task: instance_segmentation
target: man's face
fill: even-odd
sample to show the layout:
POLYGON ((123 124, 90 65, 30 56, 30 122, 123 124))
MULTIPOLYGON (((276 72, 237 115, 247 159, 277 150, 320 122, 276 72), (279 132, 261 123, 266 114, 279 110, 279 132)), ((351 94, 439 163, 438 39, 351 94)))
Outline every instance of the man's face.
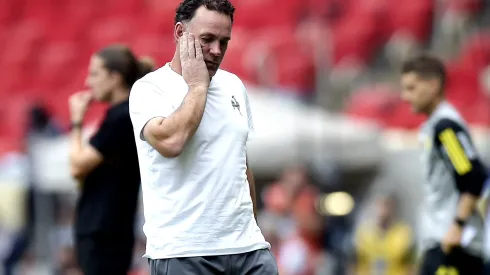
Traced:
POLYGON ((411 72, 402 75, 401 80, 402 91, 401 94, 402 99, 411 105, 413 112, 418 113, 427 113, 434 104, 434 102, 440 94, 440 82, 436 79, 424 79, 415 73, 411 72))
MULTIPOLYGON (((187 29, 183 29, 182 32, 186 31, 194 35, 200 41, 203 53, 204 61, 211 77, 214 76, 220 65, 223 59, 228 46, 228 43, 231 38, 232 22, 229 16, 218 12, 209 10, 202 6, 197 9, 193 18, 185 25, 187 29)), ((182 34, 180 32, 178 36, 179 38, 182 34)))
POLYGON ((104 64, 104 60, 96 55, 91 58, 89 66, 87 77, 85 81, 85 85, 89 88, 93 95, 95 100, 100 101, 107 101, 110 99, 111 93, 117 82, 113 74, 112 74, 106 69, 104 64))

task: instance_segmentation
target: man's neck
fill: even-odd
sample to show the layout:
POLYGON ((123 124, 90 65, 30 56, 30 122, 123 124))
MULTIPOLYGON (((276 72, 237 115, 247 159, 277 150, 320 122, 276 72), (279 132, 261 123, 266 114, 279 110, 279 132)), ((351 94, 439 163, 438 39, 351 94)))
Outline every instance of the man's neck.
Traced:
POLYGON ((431 116, 444 100, 443 98, 440 98, 436 99, 427 111, 426 114, 429 116, 431 116))
POLYGON ((180 75, 182 75, 182 69, 180 60, 179 53, 176 52, 171 62, 170 63, 170 68, 175 72, 180 75))

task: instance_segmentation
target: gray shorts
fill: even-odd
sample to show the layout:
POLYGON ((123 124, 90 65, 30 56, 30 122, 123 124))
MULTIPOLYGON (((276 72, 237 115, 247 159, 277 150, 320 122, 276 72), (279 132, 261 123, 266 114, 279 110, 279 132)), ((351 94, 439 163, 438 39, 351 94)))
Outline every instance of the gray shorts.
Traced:
POLYGON ((150 260, 150 265, 151 275, 279 275, 276 261, 269 249, 262 249, 242 254, 196 257, 161 259, 150 260))

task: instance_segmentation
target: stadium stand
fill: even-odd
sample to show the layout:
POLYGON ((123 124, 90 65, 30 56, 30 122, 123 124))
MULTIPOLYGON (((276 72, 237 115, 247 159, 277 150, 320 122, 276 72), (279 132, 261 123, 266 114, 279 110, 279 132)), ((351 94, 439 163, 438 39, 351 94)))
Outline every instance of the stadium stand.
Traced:
MULTIPOLYGON (((360 65, 363 69, 367 68, 393 38, 402 36, 416 44, 425 44, 430 40, 435 13, 434 1, 422 0, 403 1, 393 0, 365 0, 360 2, 349 0, 283 0, 280 5, 271 0, 235 1, 237 10, 234 35, 222 68, 235 72, 247 82, 275 88, 280 87, 300 95, 311 93, 316 88, 319 52, 329 60, 326 64, 332 71, 348 62, 360 65)), ((67 127, 66 99, 70 93, 83 88, 87 62, 91 52, 111 43, 123 43, 133 47, 138 54, 152 56, 159 65, 171 58, 173 53, 173 39, 171 35, 174 10, 179 0, 151 1, 126 0, 80 1, 69 0, 65 1, 53 0, 25 1, 6 0, 0 2, 0 65, 9 72, 0 75, 0 99, 3 103, 1 112, 6 112, 5 107, 13 101, 12 94, 32 100, 41 99, 48 102, 60 122, 67 127)), ((478 75, 490 64, 490 37, 488 33, 480 33, 469 39, 459 55, 449 62, 450 81, 448 85, 450 97, 464 111, 477 102, 483 108, 488 107, 488 98, 484 96, 478 75)), ((420 119, 412 115, 402 103, 369 84, 371 92, 361 87, 347 106, 346 113, 380 120, 386 127, 416 127, 420 119), (386 104, 391 106, 388 114, 386 104)), ((446 0, 441 2, 446 9, 452 13, 473 16, 482 6, 482 1, 472 0, 446 0)), ((10 123, 2 119, 0 140, 13 139, 19 133, 10 131, 10 123)), ((467 118, 476 123, 489 123, 489 118, 469 113, 467 118)), ((14 142, 10 147, 20 150, 14 142)))

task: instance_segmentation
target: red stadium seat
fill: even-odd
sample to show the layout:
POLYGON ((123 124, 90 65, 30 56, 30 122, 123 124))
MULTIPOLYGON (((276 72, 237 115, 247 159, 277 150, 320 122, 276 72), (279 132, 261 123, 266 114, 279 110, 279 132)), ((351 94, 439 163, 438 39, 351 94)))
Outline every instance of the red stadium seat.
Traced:
MULTIPOLYGON (((100 9, 107 11, 109 16, 134 16, 140 14, 146 1, 136 0, 105 0, 102 6, 100 9)), ((167 0, 164 2, 169 2, 167 0)))
POLYGON ((2 117, 0 129, 0 136, 4 136, 8 135, 10 139, 13 138, 18 140, 22 140, 24 136, 25 132, 25 128, 27 124, 27 116, 29 100, 27 98, 19 97, 11 97, 2 99, 2 104, 0 107, 0 116, 2 117))
POLYGON ((387 114, 394 111, 393 110, 399 99, 399 95, 394 92, 390 87, 378 86, 371 87, 367 86, 355 91, 344 111, 349 116, 354 117, 358 117, 377 120, 380 123, 384 123, 383 117, 387 114))
POLYGON ((353 1, 351 0, 308 0, 304 1, 300 1, 308 6, 308 14, 312 17, 319 17, 325 19, 328 25, 336 25, 347 13, 350 8, 353 1))
MULTIPOLYGON (((13 106, 22 105, 20 100, 8 100, 9 96, 14 93, 26 95, 32 99, 40 97, 52 103, 55 113, 67 126, 69 122, 67 100, 69 95, 83 88, 90 54, 112 43, 124 43, 130 45, 138 56, 149 55, 160 65, 170 60, 174 54, 173 29, 175 9, 182 0, 83 0, 48 0, 28 1, 0 0, 0 64, 9 73, 0 75, 0 99, 13 106)), ((407 32, 420 41, 426 41, 430 32, 433 13, 433 1, 425 0, 402 1, 392 0, 284 0, 279 2, 272 0, 233 0, 237 10, 233 35, 222 68, 236 74, 248 82, 264 83, 261 77, 269 75, 267 84, 302 91, 312 90, 315 83, 315 52, 330 56, 335 69, 346 63, 366 65, 394 32, 407 32), (264 72, 258 70, 260 62, 266 64, 264 72)), ((467 42, 460 55, 448 68, 449 78, 447 88, 448 97, 460 108, 470 122, 487 123, 490 119, 486 116, 476 115, 476 109, 480 114, 489 107, 480 87, 479 77, 482 70, 490 65, 490 34, 478 34, 467 42)), ((415 127, 420 122, 400 100, 397 94, 375 86, 373 93, 364 91, 354 96, 345 113, 353 116, 363 116, 377 119, 384 125, 396 127, 415 127)), ((0 121, 0 151, 12 144, 9 132, 13 118, 20 114, 0 106, 0 112, 7 120, 0 121)), ((482 0, 444 0, 449 11, 470 14, 481 9, 482 0)), ((94 120, 105 108, 98 106, 88 116, 94 120)), ((18 136, 20 129, 16 129, 12 135, 18 136)))
POLYGON ((448 10, 452 12, 467 14, 472 14, 477 12, 481 10, 482 9, 484 4, 482 0, 445 0, 443 2, 448 10))
POLYGON ((6 34, 8 38, 3 46, 3 50, 0 55, 0 63, 4 69, 8 71, 7 77, 3 76, 0 85, 5 89, 14 91, 22 88, 29 82, 24 80, 29 78, 29 73, 32 68, 31 63, 35 56, 36 58, 37 50, 41 43, 42 32, 39 28, 35 21, 22 21, 16 26, 10 29, 6 34))
POLYGON ((394 111, 389 115, 384 117, 387 126, 391 128, 395 128, 408 129, 415 130, 419 128, 425 120, 427 118, 424 116, 419 114, 415 114, 409 104, 400 100, 395 104, 394 111))
POLYGON ((352 97, 345 111, 348 116, 375 120, 383 127, 414 129, 420 126, 424 119, 424 117, 413 113, 410 106, 406 103, 402 101, 398 93, 391 88, 386 86, 375 86, 373 87, 365 87, 357 91, 352 97))
MULTIPOLYGON (((17 139, 13 137, 10 135, 1 135, 0 138, 0 156, 2 156, 8 153, 12 153, 16 152, 18 153, 23 151, 23 140, 21 139, 17 139)), ((0 131, 2 131, 1 126, 0 127, 0 131)))
POLYGON ((356 17, 367 17, 365 16, 376 18, 383 16, 387 11, 388 5, 387 0, 365 0, 361 1, 351 2, 351 6, 350 4, 347 16, 356 17))
POLYGON ((25 63, 30 58, 31 58, 40 42, 43 35, 43 29, 40 29, 37 21, 26 20, 21 22, 17 25, 9 30, 6 34, 8 38, 4 46, 4 50, 0 56, 0 62, 7 66, 21 64, 25 63))
POLYGON ((482 99, 470 105, 464 107, 460 107, 459 110, 464 118, 467 122, 473 125, 490 126, 490 99, 482 99))
POLYGON ((346 17, 344 21, 335 28, 334 28, 332 33, 333 45, 333 63, 336 64, 340 63, 344 59, 352 59, 364 64, 369 61, 382 41, 376 36, 377 32, 375 19, 371 17, 353 17, 346 17))
POLYGON ((233 31, 231 42, 230 40, 224 59, 222 63, 221 68, 237 75, 244 81, 250 82, 254 82, 253 72, 253 62, 252 58, 249 58, 249 54, 254 52, 251 41, 253 43, 252 37, 250 33, 243 29, 238 28, 233 31))
POLYGON ((53 24, 49 28, 47 34, 45 38, 48 42, 70 42, 77 41, 78 45, 83 45, 87 39, 86 35, 87 31, 91 26, 89 22, 90 18, 77 18, 79 17, 68 18, 65 16, 61 16, 53 20, 53 24))
MULTIPOLYGON (((264 70, 257 78, 265 77, 266 83, 262 84, 286 88, 298 92, 304 92, 311 91, 314 85, 315 77, 314 57, 311 47, 306 43, 297 39, 292 30, 288 28, 273 28, 269 29, 265 29, 257 35, 255 44, 251 50, 252 55, 256 57, 258 64, 265 64, 264 70)), ((260 65, 254 68, 260 68, 260 65)))
POLYGON ((464 67, 470 69, 481 70, 490 64, 490 32, 485 33, 479 33, 469 38, 468 41, 461 51, 459 59, 457 61, 461 67, 464 67))
POLYGON ((159 66, 164 64, 165 62, 169 62, 173 57, 175 51, 175 47, 174 38, 171 36, 147 35, 142 35, 134 39, 130 45, 133 50, 137 56, 148 56, 152 57, 159 66))
POLYGON ((145 8, 145 12, 143 12, 139 18, 135 22, 138 26, 137 30, 139 34, 148 35, 148 34, 157 35, 165 34, 166 35, 170 35, 173 31, 174 20, 175 14, 175 10, 178 5, 181 1, 179 0, 168 0, 164 1, 156 0, 149 0, 145 8))
POLYGON ((263 28, 276 27, 290 27, 295 25, 299 20, 304 12, 306 12, 306 8, 302 1, 294 0, 282 0, 279 5, 278 2, 274 0, 249 0, 245 1, 236 1, 235 6, 240 12, 235 15, 236 23, 237 26, 245 27, 251 29, 258 30, 263 28))
POLYGON ((60 85, 64 85, 72 81, 72 66, 76 61, 78 54, 76 51, 77 48, 75 44, 66 42, 68 43, 52 43, 41 49, 36 69, 37 73, 35 78, 35 82, 48 93, 60 85))
POLYGON ((97 51, 104 47, 108 45, 117 43, 120 44, 129 44, 133 37, 134 26, 130 18, 122 17, 118 17, 116 18, 108 18, 102 19, 96 23, 96 27, 91 30, 89 34, 90 48, 93 51, 97 51))
POLYGON ((469 39, 469 42, 464 46, 460 55, 455 61, 448 65, 447 74, 448 72, 447 95, 451 100, 463 108, 470 106, 479 102, 485 98, 480 82, 480 75, 485 68, 490 65, 490 37, 486 34, 479 34, 469 39))
POLYGON ((434 5, 432 0, 415 0, 407 1, 389 0, 389 10, 387 14, 388 18, 388 23, 391 29, 391 33, 399 32, 410 35, 419 42, 423 42, 427 40, 431 32, 432 24, 434 13, 434 5))
POLYGON ((56 8, 61 2, 57 0, 37 0, 35 1, 24 1, 23 5, 22 14, 22 18, 27 18, 31 20, 35 20, 39 22, 49 22, 51 19, 57 17, 58 9, 56 8))
POLYGON ((450 64, 447 71, 448 77, 446 88, 446 93, 448 98, 452 101, 456 102, 460 106, 469 106, 480 100, 484 97, 481 91, 480 84, 479 76, 479 71, 473 68, 469 68, 462 66, 458 64, 450 64))
POLYGON ((3 26, 9 26, 16 20, 21 17, 22 9, 22 5, 20 1, 12 0, 3 0, 1 1, 0 2, 0 28, 3 26))
POLYGON ((296 44, 285 44, 273 49, 272 53, 269 57, 273 63, 271 67, 275 69, 277 80, 277 86, 291 89, 301 94, 312 93, 314 90, 316 76, 315 73, 315 66, 313 56, 309 53, 304 53, 296 44))

